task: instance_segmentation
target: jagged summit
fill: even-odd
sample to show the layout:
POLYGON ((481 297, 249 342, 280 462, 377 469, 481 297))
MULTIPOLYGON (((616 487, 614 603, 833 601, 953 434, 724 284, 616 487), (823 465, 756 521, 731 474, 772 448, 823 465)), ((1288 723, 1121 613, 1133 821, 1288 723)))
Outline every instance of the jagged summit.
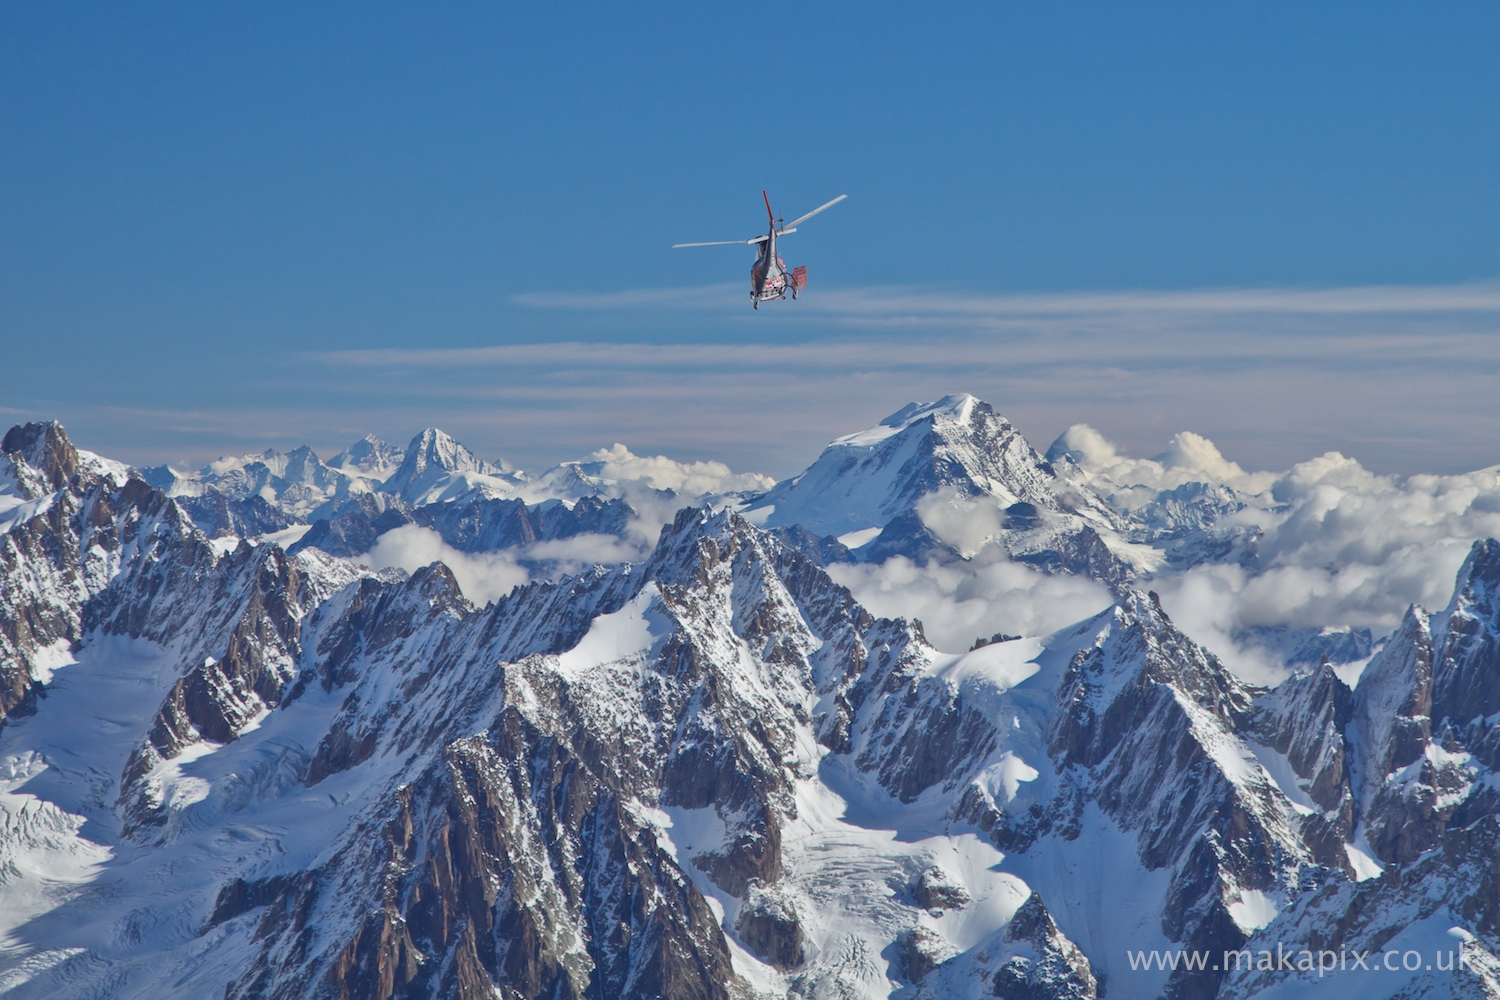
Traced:
POLYGON ((965 394, 949 396, 933 404, 909 404, 871 429, 834 440, 805 472, 778 485, 748 506, 749 514, 761 513, 765 526, 800 525, 820 534, 838 535, 881 526, 914 509, 924 497, 947 488, 958 498, 994 498, 1007 506, 1019 502, 1060 511, 1054 475, 1014 427, 985 403, 965 394))
POLYGON ((261 454, 223 457, 192 473, 182 473, 166 465, 139 470, 142 479, 181 501, 185 509, 203 525, 217 524, 229 533, 259 534, 261 530, 277 530, 313 517, 330 504, 373 487, 368 480, 353 478, 322 463, 311 447, 303 445, 285 454, 270 448, 261 454))
POLYGON ((449 472, 475 472, 487 475, 499 474, 507 470, 501 465, 494 465, 480 459, 450 435, 438 428, 427 428, 417 434, 408 445, 403 462, 398 471, 401 479, 409 481, 433 469, 449 472))
POLYGON ((1039 457, 1019 431, 988 404, 964 393, 927 404, 911 403, 868 430, 834 440, 805 472, 772 488, 747 506, 746 515, 767 527, 789 529, 794 525, 823 537, 826 550, 835 536, 862 561, 881 561, 898 554, 922 563, 928 558, 969 558, 993 544, 1011 557, 1049 571, 1089 574, 1115 590, 1151 569, 1154 560, 1125 541, 1123 519, 1085 485, 1059 476, 1053 467, 1039 457))
POLYGON ((485 496, 512 497, 526 477, 503 464, 493 464, 482 460, 448 434, 437 428, 427 428, 416 435, 408 446, 400 466, 381 487, 382 491, 399 496, 408 503, 418 505, 454 499, 476 489, 485 496))
POLYGON ((399 468, 404 458, 404 451, 384 441, 373 434, 368 434, 328 460, 327 465, 349 475, 363 476, 382 482, 399 468))
POLYGON ((78 468, 78 454, 60 423, 56 421, 45 421, 13 426, 5 435, 0 445, 0 452, 20 459, 47 484, 53 489, 60 489, 78 468))
POLYGON ((1486 719, 1500 713, 1500 544, 1490 538, 1475 543, 1459 572, 1452 601, 1441 615, 1434 617, 1434 629, 1445 635, 1436 652, 1432 716, 1438 725, 1445 720, 1455 727, 1465 727, 1475 720, 1486 719))
POLYGON ((870 429, 835 439, 832 445, 872 445, 921 421, 942 422, 963 426, 970 423, 975 407, 982 402, 966 392, 946 396, 933 403, 909 403, 870 429))

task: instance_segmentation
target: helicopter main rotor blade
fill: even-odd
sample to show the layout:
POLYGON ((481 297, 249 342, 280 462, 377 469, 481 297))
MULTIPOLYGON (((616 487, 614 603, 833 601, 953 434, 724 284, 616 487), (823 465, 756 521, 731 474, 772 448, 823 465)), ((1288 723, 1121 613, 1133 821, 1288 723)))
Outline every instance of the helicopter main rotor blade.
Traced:
POLYGON ((717 241, 675 244, 670 248, 678 248, 708 246, 723 245, 742 245, 762 243, 766 241, 770 237, 763 235, 747 240, 717 241))
POLYGON ((842 194, 821 206, 791 222, 783 228, 782 232, 789 231, 801 223, 824 211, 847 198, 847 194, 842 194))

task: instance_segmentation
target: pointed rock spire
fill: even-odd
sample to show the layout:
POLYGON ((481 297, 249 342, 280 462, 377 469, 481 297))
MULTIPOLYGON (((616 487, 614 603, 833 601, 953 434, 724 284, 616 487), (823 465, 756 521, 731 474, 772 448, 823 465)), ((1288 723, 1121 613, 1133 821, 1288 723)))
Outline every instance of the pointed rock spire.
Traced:
POLYGON ((0 445, 0 452, 21 460, 48 483, 53 490, 61 489, 77 470, 79 458, 62 425, 54 420, 13 426, 5 435, 0 445))

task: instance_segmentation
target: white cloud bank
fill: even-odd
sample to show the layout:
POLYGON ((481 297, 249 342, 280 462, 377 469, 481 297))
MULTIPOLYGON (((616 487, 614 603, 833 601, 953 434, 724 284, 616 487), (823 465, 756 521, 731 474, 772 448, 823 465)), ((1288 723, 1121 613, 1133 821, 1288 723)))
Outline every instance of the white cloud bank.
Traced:
MULTIPOLYGON (((1378 476, 1342 454, 1330 452, 1282 471, 1248 471, 1222 455, 1211 440, 1190 432, 1178 433, 1155 458, 1132 458, 1092 427, 1075 424, 1057 444, 1097 488, 1125 507, 1140 507, 1162 491, 1195 481, 1234 488, 1250 505, 1222 522, 1223 528, 1256 528, 1261 534, 1255 554, 1241 563, 1200 565, 1180 573, 1165 571, 1136 585, 1157 591, 1173 620, 1249 680, 1270 684, 1284 675, 1283 665, 1265 649, 1235 641, 1257 627, 1368 627, 1378 636, 1392 630, 1411 603, 1438 611, 1448 604, 1461 563, 1475 539, 1500 536, 1500 466, 1458 475, 1378 476)), ((1000 512, 985 504, 957 505, 935 502, 923 508, 923 520, 949 543, 974 556, 969 562, 920 566, 900 557, 879 566, 837 566, 831 573, 875 613, 921 618, 938 648, 955 651, 992 632, 1040 635, 1107 607, 1111 599, 1101 586, 1077 577, 1047 576, 1003 559, 989 542, 1000 528, 1000 512)))
POLYGON ((374 569, 398 568, 410 573, 435 562, 442 562, 451 570, 465 597, 479 607, 503 597, 529 580, 529 572, 517 563, 513 549, 474 554, 466 553, 449 546, 435 530, 415 525, 406 525, 386 532, 379 537, 374 547, 355 560, 374 569))
POLYGON ((467 553, 448 545, 434 529, 407 524, 383 533, 370 551, 354 558, 358 562, 373 569, 398 568, 408 573, 440 561, 451 570, 465 597, 479 607, 504 597, 515 588, 536 579, 554 580, 566 574, 576 574, 596 564, 613 564, 641 560, 651 549, 636 538, 586 533, 563 539, 538 541, 529 545, 478 553, 467 553))
POLYGON ((671 490, 685 497, 700 497, 737 491, 766 490, 775 484, 775 479, 755 473, 733 473, 729 466, 719 461, 680 462, 663 455, 649 456, 636 456, 624 444, 616 443, 610 448, 595 450, 579 466, 591 475, 621 483, 640 483, 657 490, 671 490))
POLYGON ((1388 632, 1412 602, 1437 610, 1447 605, 1455 575, 1474 539, 1500 535, 1500 466, 1457 475, 1378 476, 1339 452, 1329 452, 1280 472, 1247 472, 1221 456, 1211 441, 1190 433, 1177 434, 1167 452, 1152 460, 1126 457, 1096 431, 1082 424, 1069 429, 1059 441, 1097 487, 1138 500, 1144 494, 1194 481, 1226 485, 1247 496, 1254 507, 1230 518, 1230 523, 1255 524, 1263 531, 1256 558, 1244 566, 1199 566, 1177 577, 1158 581, 1160 592, 1192 605, 1195 601, 1218 608, 1213 617, 1224 627, 1288 624, 1294 627, 1357 625, 1388 632))
MULTIPOLYGON (((1063 433, 1049 450, 1049 456, 1064 454, 1087 473, 1111 494, 1132 494, 1148 502, 1159 490, 1170 489, 1191 482, 1204 482, 1227 485, 1240 492, 1259 493, 1271 488, 1281 475, 1274 472, 1247 472, 1236 463, 1225 458, 1212 441, 1196 433, 1184 431, 1174 435, 1165 452, 1150 459, 1137 459, 1125 455, 1101 433, 1086 424, 1074 424, 1063 433)), ((1115 495, 1117 502, 1128 502, 1127 496, 1115 495)))
POLYGON ((1003 632, 1012 635, 1042 635, 1093 614, 1111 603, 1112 597, 1103 586, 1085 577, 1041 574, 1027 566, 997 557, 980 566, 976 562, 942 565, 932 560, 922 567, 899 555, 879 565, 835 564, 828 567, 829 576, 849 589, 860 603, 877 616, 919 618, 929 641, 942 651, 959 652, 969 649, 975 639, 1003 632))

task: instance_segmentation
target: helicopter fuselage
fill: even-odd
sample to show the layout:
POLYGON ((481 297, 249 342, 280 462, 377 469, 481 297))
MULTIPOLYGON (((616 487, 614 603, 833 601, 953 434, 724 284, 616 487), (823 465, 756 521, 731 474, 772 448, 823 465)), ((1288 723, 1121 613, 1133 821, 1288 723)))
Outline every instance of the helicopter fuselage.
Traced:
MULTIPOLYGON (((752 288, 751 294, 757 306, 759 302, 775 299, 784 298, 788 287, 787 273, 785 263, 777 254, 776 245, 777 238, 774 224, 768 234, 767 240, 759 245, 757 258, 751 270, 752 288)), ((792 290, 795 298, 795 289, 792 290)))

